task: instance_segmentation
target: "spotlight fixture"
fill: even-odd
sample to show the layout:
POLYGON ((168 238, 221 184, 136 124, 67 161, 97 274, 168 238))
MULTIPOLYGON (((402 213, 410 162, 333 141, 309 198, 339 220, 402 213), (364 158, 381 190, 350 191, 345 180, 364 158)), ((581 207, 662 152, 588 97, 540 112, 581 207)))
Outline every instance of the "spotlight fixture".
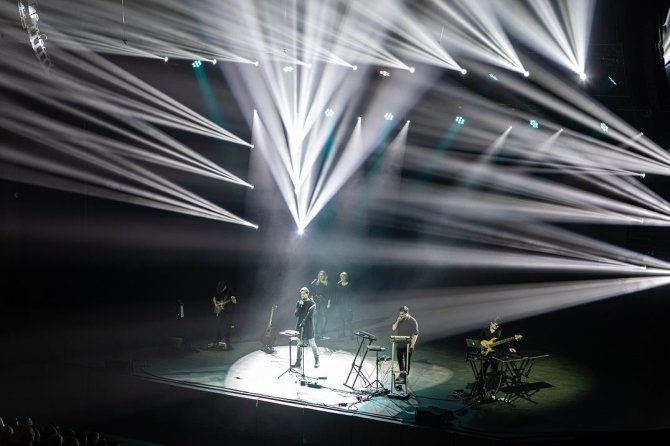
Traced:
POLYGON ((213 59, 212 62, 213 65, 216 65, 217 61, 216 59, 213 59))
POLYGON ((387 77, 391 76, 390 75, 390 73, 388 71, 382 70, 378 73, 382 76, 387 77))
POLYGON ((356 71, 358 69, 357 65, 353 65, 352 68, 352 70, 356 71))
POLYGON ((467 69, 463 68, 460 71, 462 75, 466 75, 467 73, 467 69))
POLYGON ((607 133, 609 129, 608 125, 606 123, 602 122, 600 124, 600 128, 603 132, 607 133))
POLYGON ((334 113, 333 109, 329 108, 325 110, 324 114, 328 117, 332 117, 334 114, 334 113))
POLYGON ((456 116, 455 119, 456 124, 460 125, 464 125, 465 124, 465 120, 464 117, 459 115, 460 116, 456 116))
POLYGON ((608 76, 608 79, 610 83, 614 86, 617 86, 618 85, 616 81, 610 76, 608 76))
POLYGON ((287 73, 289 73, 293 71, 295 69, 291 66, 285 66, 284 68, 283 66, 283 71, 287 73))
POLYGON ((394 116, 392 113, 388 112, 384 115, 384 118, 389 121, 393 120, 394 116))
POLYGON ((257 67, 259 66, 259 61, 255 61, 253 64, 257 67))
POLYGON ((168 62, 169 58, 168 60, 168 56, 166 56, 163 58, 164 62, 168 62))
POLYGON ((579 72, 579 76, 580 80, 585 81, 587 78, 587 76, 585 72, 581 72, 580 74, 579 72))
POLYGON ((534 129, 538 129, 539 127, 539 122, 537 120, 533 119, 532 118, 529 122, 530 127, 534 129))
POLYGON ((413 67, 409 67, 409 71, 410 73, 414 73, 415 72, 415 68, 413 67))
POLYGON ((524 70, 523 76, 527 78, 528 77, 530 76, 530 72, 526 70, 525 72, 524 70))
POLYGON ((198 68, 202 66, 202 62, 200 60, 196 60, 192 62, 192 67, 194 68, 198 68))
POLYGON ((487 75, 494 80, 497 81, 498 81, 498 79, 494 74, 490 73, 487 75))

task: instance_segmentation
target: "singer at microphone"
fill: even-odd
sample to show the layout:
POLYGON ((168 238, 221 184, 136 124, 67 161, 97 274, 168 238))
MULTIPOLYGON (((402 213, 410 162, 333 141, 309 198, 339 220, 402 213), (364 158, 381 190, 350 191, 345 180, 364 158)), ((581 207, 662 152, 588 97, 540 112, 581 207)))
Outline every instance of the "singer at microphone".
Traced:
POLYGON ((301 367, 302 361, 302 351, 306 340, 312 350, 315 362, 314 367, 319 368, 319 351, 315 341, 314 322, 314 312, 316 309, 316 303, 310 296, 308 288, 304 287, 300 289, 300 299, 296 305, 295 315, 298 319, 296 325, 296 330, 300 332, 300 341, 296 361, 292 366, 297 368, 301 367))

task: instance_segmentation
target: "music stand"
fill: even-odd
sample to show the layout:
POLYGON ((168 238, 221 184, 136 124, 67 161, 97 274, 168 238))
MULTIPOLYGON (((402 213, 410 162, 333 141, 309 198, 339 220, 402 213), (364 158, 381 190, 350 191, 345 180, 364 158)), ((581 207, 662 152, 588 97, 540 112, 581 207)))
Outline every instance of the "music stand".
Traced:
MULTIPOLYGON (((280 334, 285 336, 288 338, 289 356, 289 368, 287 369, 278 376, 278 379, 282 377, 285 373, 293 373, 298 374, 296 373, 300 373, 294 369, 293 364, 291 350, 292 352, 292 344, 294 340, 300 341, 300 339, 295 335, 299 335, 299 332, 290 329, 280 332, 280 334)), ((304 366, 301 374, 304 378, 304 366)), ((300 345, 298 348, 302 348, 300 345)))

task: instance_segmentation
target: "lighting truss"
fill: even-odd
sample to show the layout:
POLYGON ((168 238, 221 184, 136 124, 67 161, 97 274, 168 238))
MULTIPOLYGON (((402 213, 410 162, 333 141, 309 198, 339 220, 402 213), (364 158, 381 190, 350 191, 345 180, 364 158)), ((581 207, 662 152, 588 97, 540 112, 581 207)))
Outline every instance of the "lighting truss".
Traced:
POLYGON ((37 25, 39 18, 37 10, 37 1, 30 2, 26 5, 22 0, 18 0, 17 5, 22 26, 27 32, 33 50, 40 64, 45 71, 49 72, 54 65, 47 52, 46 46, 44 42, 48 37, 41 33, 37 25))

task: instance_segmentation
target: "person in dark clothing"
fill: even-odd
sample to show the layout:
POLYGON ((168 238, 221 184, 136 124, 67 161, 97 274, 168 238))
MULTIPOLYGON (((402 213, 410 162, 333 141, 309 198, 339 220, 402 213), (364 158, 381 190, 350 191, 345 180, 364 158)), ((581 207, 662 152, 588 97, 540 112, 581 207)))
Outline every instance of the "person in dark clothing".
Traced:
POLYGON ((315 337, 322 340, 326 333, 329 313, 331 305, 331 286, 325 271, 321 270, 318 273, 316 278, 311 283, 313 299, 318 307, 315 311, 315 337))
POLYGON ((347 332, 353 337, 352 325, 353 317, 353 306, 351 301, 350 286, 348 278, 348 273, 344 272, 340 272, 340 280, 337 284, 336 290, 331 308, 336 318, 338 324, 337 331, 340 339, 345 337, 347 332))
POLYGON ((300 289, 300 299, 296 304, 295 316, 297 317, 296 329, 299 333, 300 345, 298 349, 296 361, 292 366, 297 368, 301 366, 302 362, 302 347, 307 342, 311 348, 313 353, 315 362, 314 367, 317 368, 320 366, 319 361, 319 351, 315 341, 314 318, 314 314, 317 308, 317 304, 310 296, 309 289, 305 287, 300 289))
POLYGON ((232 288, 223 281, 219 281, 216 288, 215 293, 212 299, 214 306, 214 312, 217 318, 215 344, 225 343, 224 349, 232 349, 231 340, 232 331, 234 328, 234 315, 237 304, 237 298, 232 293, 232 288))
POLYGON ((410 315, 409 310, 407 306, 402 306, 399 310, 398 316, 391 329, 399 336, 410 336, 410 343, 395 343, 398 364, 400 372, 407 372, 400 374, 398 381, 403 383, 410 371, 410 367, 411 359, 419 333, 417 320, 410 315))
MULTIPOLYGON (((482 328, 479 334, 479 338, 483 351, 491 350, 491 353, 495 352, 502 353, 502 352, 507 353, 508 352, 513 353, 517 352, 514 348, 506 346, 506 342, 497 346, 492 346, 491 342, 498 342, 502 340, 502 330, 500 320, 501 319, 497 317, 490 322, 488 327, 482 328)), ((521 335, 516 335, 512 338, 510 338, 506 341, 510 341, 514 339, 520 339, 521 335)))
MULTIPOLYGON (((491 346, 492 342, 501 341, 503 333, 500 318, 496 317, 489 323, 488 327, 485 327, 480 330, 479 339, 482 346, 482 358, 481 369, 482 389, 486 392, 495 391, 501 379, 499 368, 499 362, 491 356, 517 352, 516 350, 504 344, 495 347, 491 346)), ((517 334, 516 339, 521 338, 517 334)))

